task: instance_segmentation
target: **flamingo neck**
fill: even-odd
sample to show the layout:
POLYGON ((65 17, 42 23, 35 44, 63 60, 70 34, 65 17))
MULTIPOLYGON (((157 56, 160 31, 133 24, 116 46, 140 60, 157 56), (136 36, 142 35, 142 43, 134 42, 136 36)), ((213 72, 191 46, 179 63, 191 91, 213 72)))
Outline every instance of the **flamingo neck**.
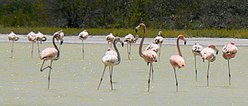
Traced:
POLYGON ((60 52, 55 42, 55 36, 53 36, 52 41, 54 47, 58 52, 56 59, 59 59, 60 55, 60 52))
POLYGON ((144 31, 143 30, 143 35, 140 43, 139 50, 139 54, 142 58, 143 57, 142 50, 142 48, 145 36, 146 36, 146 27, 143 27, 144 31))
POLYGON ((117 43, 116 38, 113 43, 113 46, 117 54, 117 60, 118 58, 117 64, 119 64, 121 60, 119 51, 118 50, 116 44, 117 43))
POLYGON ((181 51, 179 46, 179 42, 180 38, 178 36, 177 41, 177 47, 179 56, 183 57, 182 56, 181 51))

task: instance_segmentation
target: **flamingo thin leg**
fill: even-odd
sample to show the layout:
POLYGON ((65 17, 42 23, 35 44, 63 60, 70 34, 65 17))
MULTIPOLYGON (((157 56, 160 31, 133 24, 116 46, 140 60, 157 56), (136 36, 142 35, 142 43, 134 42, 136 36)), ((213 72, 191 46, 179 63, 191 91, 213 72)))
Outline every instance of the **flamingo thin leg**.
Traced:
POLYGON ((99 90, 101 83, 103 79, 103 78, 107 65, 105 65, 104 68, 100 81, 97 89, 99 90))

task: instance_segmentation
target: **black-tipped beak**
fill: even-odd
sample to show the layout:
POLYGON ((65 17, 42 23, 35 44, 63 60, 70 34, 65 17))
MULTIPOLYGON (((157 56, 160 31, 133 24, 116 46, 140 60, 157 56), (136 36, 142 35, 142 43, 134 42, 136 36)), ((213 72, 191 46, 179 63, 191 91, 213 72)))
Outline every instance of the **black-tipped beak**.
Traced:
POLYGON ((184 41, 184 45, 186 45, 186 41, 184 41))
POLYGON ((217 56, 219 51, 217 49, 216 54, 217 56))
POLYGON ((121 43, 122 47, 124 47, 124 43, 123 42, 121 43))
POLYGON ((63 43, 63 39, 60 43, 61 46, 63 43))
POLYGON ((138 31, 136 27, 135 31, 137 34, 138 31))

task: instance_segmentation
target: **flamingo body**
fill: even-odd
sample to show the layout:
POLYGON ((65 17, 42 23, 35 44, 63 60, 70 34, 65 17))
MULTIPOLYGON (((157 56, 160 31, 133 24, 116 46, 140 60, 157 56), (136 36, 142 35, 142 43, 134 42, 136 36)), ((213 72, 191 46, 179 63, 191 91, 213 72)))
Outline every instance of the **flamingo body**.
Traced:
POLYGON ((230 59, 235 57, 238 50, 234 43, 230 43, 226 45, 222 48, 222 50, 224 59, 230 59))
POLYGON ((157 53, 158 53, 159 49, 160 49, 159 45, 154 43, 150 43, 146 48, 146 50, 151 50, 157 53))
POLYGON ((183 58, 181 56, 177 55, 172 55, 170 58, 170 64, 171 64, 173 68, 177 68, 175 67, 181 68, 185 67, 185 62, 183 58))
POLYGON ((87 39, 89 34, 88 33, 85 29, 84 31, 80 32, 78 36, 80 40, 84 40, 87 39))
POLYGON ((57 57, 58 51, 54 48, 47 48, 43 50, 40 55, 40 59, 49 60, 55 60, 57 57))

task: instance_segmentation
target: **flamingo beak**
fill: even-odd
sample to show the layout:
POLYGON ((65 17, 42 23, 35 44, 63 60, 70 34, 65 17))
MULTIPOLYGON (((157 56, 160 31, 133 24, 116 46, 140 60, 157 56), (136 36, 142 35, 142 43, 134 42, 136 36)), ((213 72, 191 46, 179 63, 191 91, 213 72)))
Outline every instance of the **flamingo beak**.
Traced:
POLYGON ((122 41, 121 43, 122 47, 124 47, 124 43, 122 41))
POLYGON ((138 31, 136 27, 135 31, 137 34, 138 31))
POLYGON ((184 45, 186 45, 186 41, 184 41, 184 45))
POLYGON ((219 50, 217 50, 216 53, 217 56, 219 51, 219 50))
POLYGON ((63 43, 63 39, 60 43, 61 46, 63 43))

